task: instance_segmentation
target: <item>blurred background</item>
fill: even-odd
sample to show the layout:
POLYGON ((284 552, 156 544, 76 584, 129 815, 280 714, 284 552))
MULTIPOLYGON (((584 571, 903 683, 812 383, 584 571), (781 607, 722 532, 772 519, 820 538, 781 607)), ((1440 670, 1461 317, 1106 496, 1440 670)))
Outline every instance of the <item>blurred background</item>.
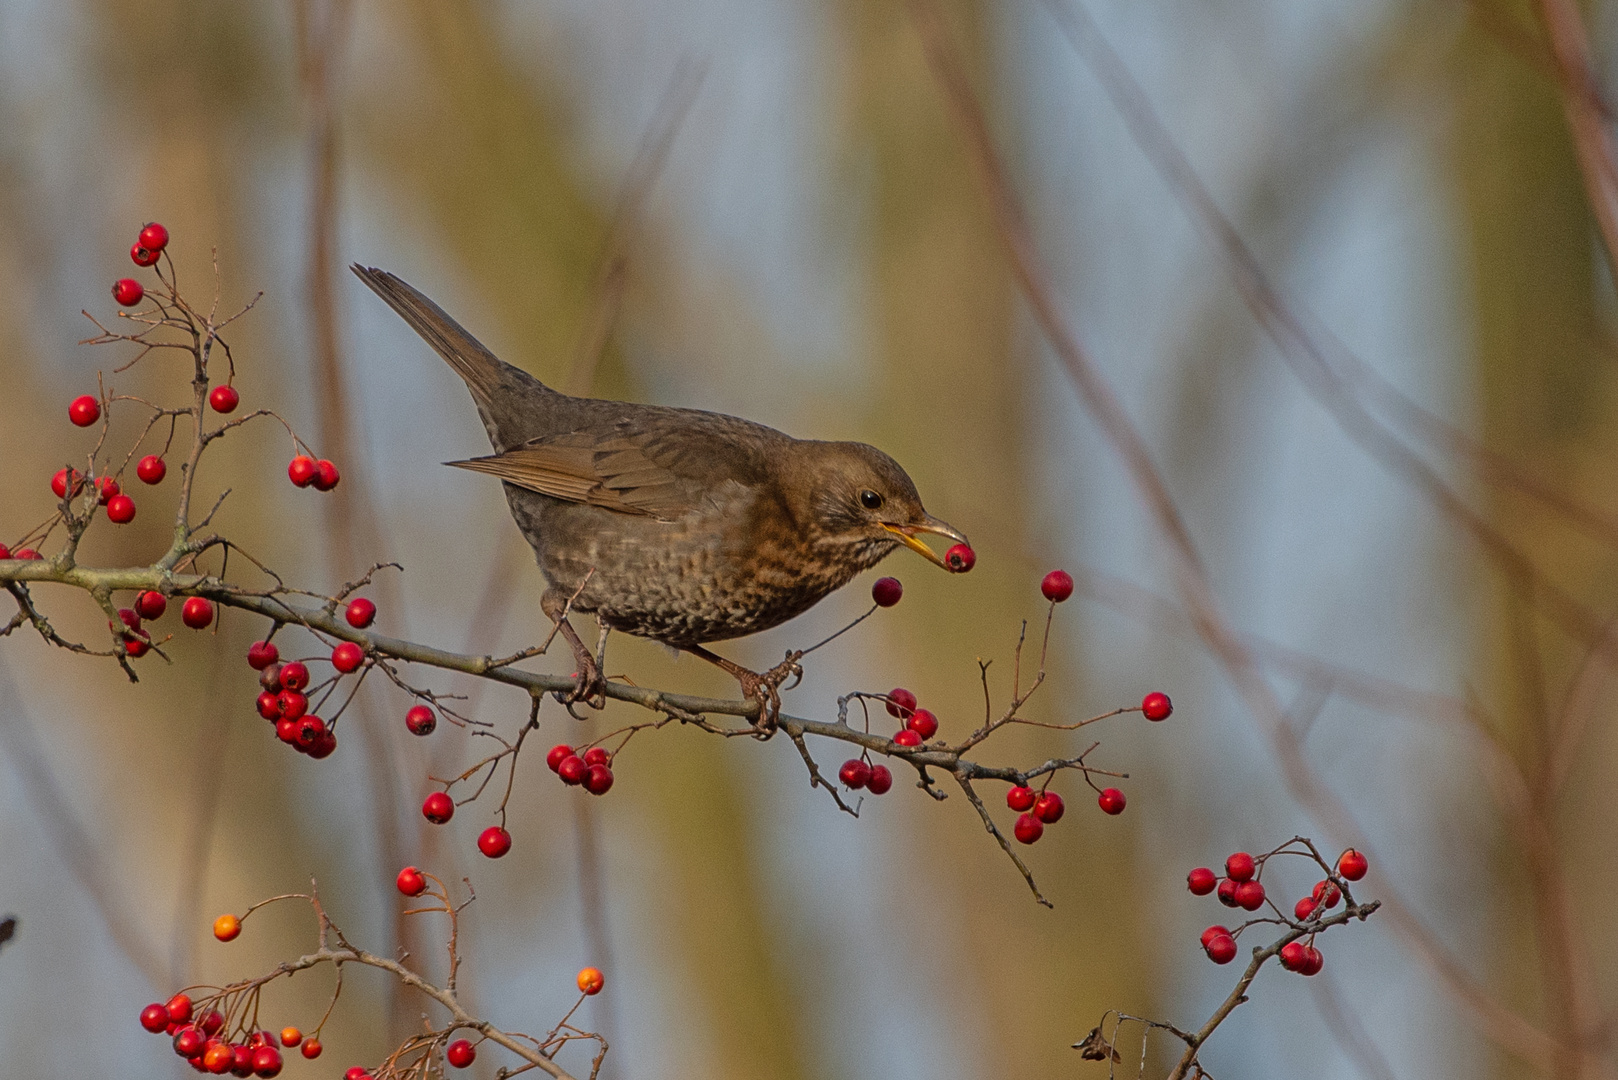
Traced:
MULTIPOLYGON (((218 525, 293 582, 327 590, 385 559, 405 566, 371 589, 381 631, 467 651, 513 652, 543 636, 539 578, 493 483, 438 465, 487 450, 465 389, 411 331, 342 269, 351 260, 392 269, 430 294, 502 356, 560 387, 740 414, 803 436, 864 439, 903 461, 932 510, 973 537, 978 569, 956 579, 901 551, 879 568, 905 581, 905 600, 816 655, 788 711, 831 719, 838 693, 909 686, 956 739, 982 718, 977 657, 1001 703, 1021 620, 1043 618, 1039 577, 1065 565, 1081 587, 1056 613, 1049 681, 1029 715, 1067 722, 1168 691, 1177 709, 1161 726, 1128 715, 1073 735, 1014 731, 984 749, 992 762, 1024 765, 1102 741, 1093 762, 1127 773, 1128 812, 1113 819, 1069 776, 1067 817, 1025 854, 1055 909, 1041 909, 957 793, 940 805, 901 781, 854 820, 811 789, 788 741, 721 740, 677 727, 635 739, 601 800, 561 787, 528 756, 518 769, 506 859, 476 854, 492 799, 429 828, 415 810, 430 785, 483 752, 456 727, 412 739, 400 692, 369 684, 336 755, 318 764, 273 743, 242 654, 265 627, 237 614, 141 663, 141 683, 19 632, 0 641, 0 911, 21 919, 0 957, 0 1074, 166 1076, 183 1067, 135 1016, 184 984, 244 979, 313 946, 307 910, 272 908, 227 947, 208 934, 214 915, 318 881, 331 913, 356 942, 442 970, 439 924, 400 922, 392 875, 407 861, 477 887, 462 936, 469 1001, 499 1026, 541 1033, 569 1007, 578 966, 603 967, 608 987, 580 1016, 613 1044, 603 1077, 1100 1077, 1070 1046, 1113 1008, 1197 1027, 1236 980, 1203 958, 1196 935, 1225 911, 1184 891, 1186 870, 1308 833, 1329 853, 1360 843, 1372 861, 1363 895, 1391 902, 1372 923, 1325 936, 1326 972, 1308 983, 1270 968, 1202 1056, 1213 1076, 1402 1078, 1610 1073, 1618 938, 1604 915, 1616 876, 1610 615, 1618 601, 1612 282, 1536 7, 1504 0, 1330 3, 1313 0, 1034 0, 945 4, 945 20, 1027 212, 1049 288, 1144 437, 1198 548, 1222 616, 1244 638, 1282 719, 1256 711, 1186 618, 1173 555, 1024 302, 975 167, 906 4, 475 0, 0 0, 0 321, 0 541, 50 515, 49 475, 86 448, 61 411, 129 355, 82 345, 142 222, 167 223, 182 286, 202 300, 216 252, 223 309, 265 295, 232 334, 244 407, 279 409, 345 472, 331 497, 287 485, 285 435, 254 426, 210 452, 200 489, 232 491, 218 525), (1161 165, 1177 150, 1213 200, 1161 165)), ((310 1076, 376 1062, 420 1023, 422 1002, 352 971, 310 1076)), ((141 565, 166 548, 174 483, 145 491, 133 526, 90 533, 85 560, 141 565)), ((735 690, 706 665, 615 636, 608 669, 644 685, 712 695, 735 690)), ((727 650, 763 667, 864 611, 871 573, 796 622, 727 650)), ((268 991, 264 1020, 312 1028, 329 994, 329 970, 268 991)), ((525 719, 523 694, 418 672, 508 733, 525 719)), ((94 639, 104 620, 83 595, 39 586, 34 594, 65 634, 94 639)), ((110 384, 178 403, 185 373, 160 354, 110 384)), ((1600 92, 1618 8, 1587 5, 1600 92)), ((1280 865, 1265 883, 1288 903, 1315 875, 1280 865)), ((546 706, 540 739, 579 741, 581 726, 546 706)), ((590 730, 638 716, 614 704, 590 730)))

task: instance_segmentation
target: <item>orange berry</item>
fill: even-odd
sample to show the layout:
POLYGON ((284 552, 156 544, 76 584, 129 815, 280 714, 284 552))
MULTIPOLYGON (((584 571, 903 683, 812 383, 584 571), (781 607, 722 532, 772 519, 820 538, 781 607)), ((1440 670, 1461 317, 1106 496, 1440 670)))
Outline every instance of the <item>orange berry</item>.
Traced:
POLYGON ((604 977, 601 971, 593 967, 585 967, 579 973, 577 979, 577 985, 582 992, 587 995, 593 995, 600 992, 604 984, 604 977))
POLYGON ((283 1046, 288 1047, 296 1046, 300 1044, 302 1040, 302 1033, 297 1027, 289 1026, 282 1029, 280 1033, 280 1039, 283 1046))
POLYGON ((218 917, 213 924, 213 932, 215 937, 222 942, 228 942, 235 939, 241 933, 241 923, 239 918, 232 914, 226 914, 218 917))

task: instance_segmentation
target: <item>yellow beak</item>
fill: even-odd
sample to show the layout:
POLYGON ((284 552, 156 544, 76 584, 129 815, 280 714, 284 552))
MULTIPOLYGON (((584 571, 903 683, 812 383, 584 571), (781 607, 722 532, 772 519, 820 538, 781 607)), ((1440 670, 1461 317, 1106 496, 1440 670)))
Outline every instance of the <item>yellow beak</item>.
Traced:
POLYGON ((928 515, 922 523, 902 526, 882 522, 882 527, 894 535, 899 541, 940 567, 950 569, 944 559, 936 553, 925 543, 916 537, 918 533, 927 533, 940 535, 950 539, 957 543, 971 546, 965 536, 947 523, 928 515))

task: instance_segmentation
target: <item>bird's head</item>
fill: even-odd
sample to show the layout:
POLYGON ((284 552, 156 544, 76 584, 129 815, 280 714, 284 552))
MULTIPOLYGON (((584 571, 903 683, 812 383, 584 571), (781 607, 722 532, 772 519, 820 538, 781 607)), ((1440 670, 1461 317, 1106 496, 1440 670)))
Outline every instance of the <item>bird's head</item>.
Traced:
POLYGON ((801 503, 792 508, 801 528, 811 535, 811 544, 823 550, 841 552, 845 558, 867 567, 874 564, 901 543, 945 569, 957 570, 918 537, 922 534, 936 534, 957 543, 970 546, 964 534, 925 511, 912 479, 892 457, 867 444, 852 442, 801 442, 787 487, 801 503))

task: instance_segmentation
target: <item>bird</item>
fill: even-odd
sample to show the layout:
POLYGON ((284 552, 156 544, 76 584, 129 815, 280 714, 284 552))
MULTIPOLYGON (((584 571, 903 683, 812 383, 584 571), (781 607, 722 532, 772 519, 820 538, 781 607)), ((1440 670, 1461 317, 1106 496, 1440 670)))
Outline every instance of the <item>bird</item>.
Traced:
POLYGON ((719 666, 737 680, 744 697, 759 703, 754 729, 766 737, 779 721, 779 686, 789 675, 802 675, 793 654, 767 673, 754 672, 708 650, 707 645, 767 630, 801 614, 903 545, 946 570, 959 570, 919 537, 934 534, 970 548, 966 535, 926 511, 912 479, 892 457, 867 443, 798 439, 759 423, 715 412, 567 395, 500 359, 428 297, 392 273, 356 264, 351 270, 414 330, 466 383, 495 453, 445 464, 501 479, 509 507, 547 582, 540 606, 574 652, 577 683, 567 700, 603 707, 605 684, 600 658, 609 629, 655 640, 719 666), (594 656, 567 619, 572 612, 594 615, 602 631, 594 656))

